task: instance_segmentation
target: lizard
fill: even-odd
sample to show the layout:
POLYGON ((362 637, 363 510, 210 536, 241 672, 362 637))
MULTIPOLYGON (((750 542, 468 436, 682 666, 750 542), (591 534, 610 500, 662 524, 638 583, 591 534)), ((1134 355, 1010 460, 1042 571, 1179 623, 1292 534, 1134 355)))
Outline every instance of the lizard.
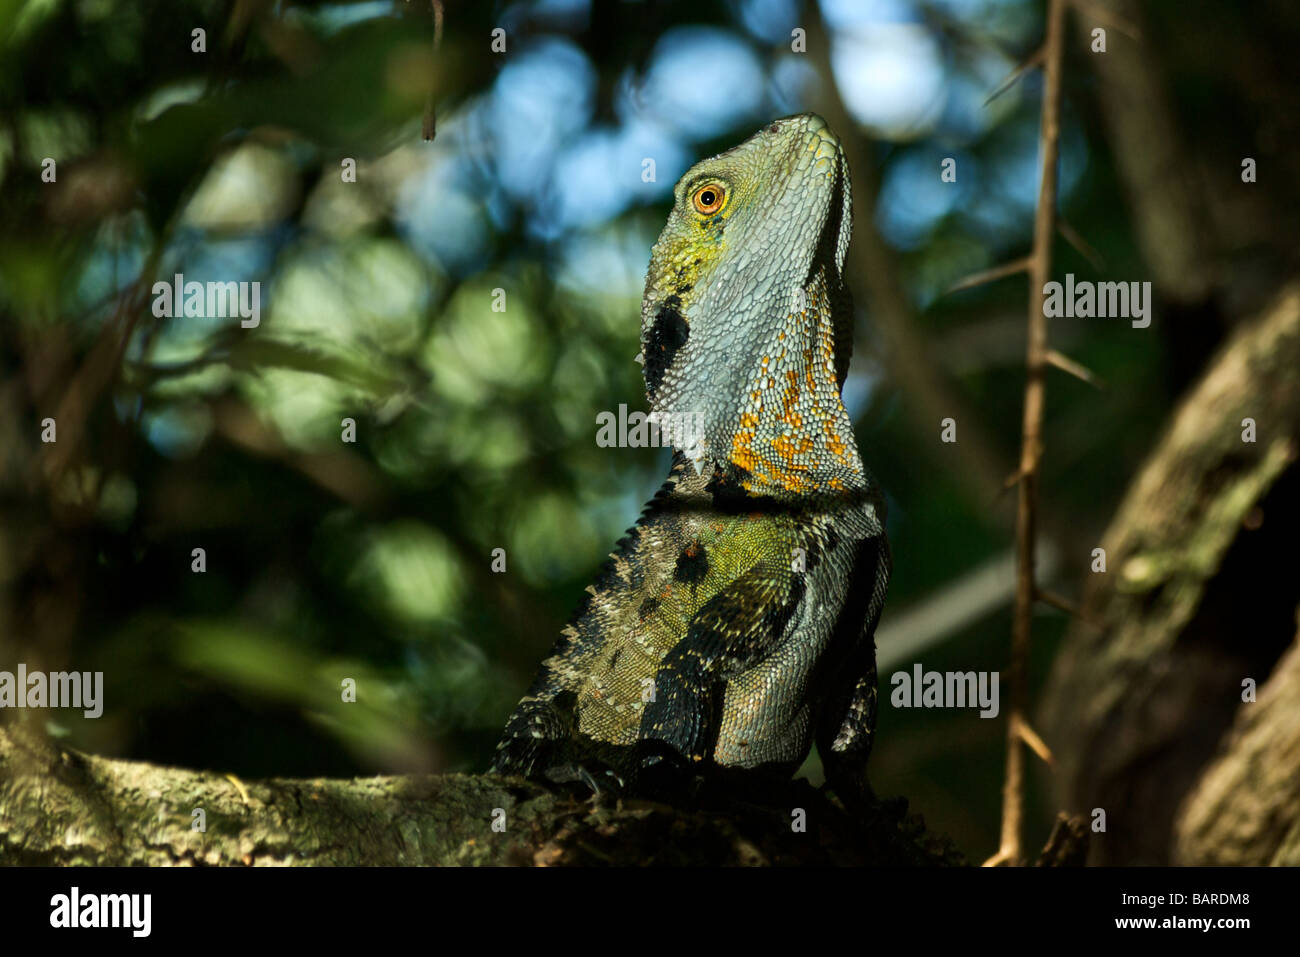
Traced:
POLYGON ((807 113, 773 121, 738 146, 693 165, 676 184, 670 216, 651 252, 642 306, 641 363, 651 418, 675 447, 669 476, 610 556, 506 725, 490 770, 558 781, 582 780, 599 793, 602 772, 630 792, 653 792, 713 780, 788 780, 816 744, 831 789, 848 801, 870 796, 865 772, 878 709, 874 636, 891 573, 883 492, 861 460, 842 392, 852 350, 853 308, 843 273, 852 221, 849 168, 839 141, 821 117, 807 113))

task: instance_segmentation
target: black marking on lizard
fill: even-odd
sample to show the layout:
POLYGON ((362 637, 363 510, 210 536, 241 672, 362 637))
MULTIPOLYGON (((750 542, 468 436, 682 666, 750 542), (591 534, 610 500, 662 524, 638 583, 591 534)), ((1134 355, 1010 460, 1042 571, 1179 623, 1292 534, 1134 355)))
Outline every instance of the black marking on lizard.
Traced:
POLYGON ((685 584, 697 584, 705 578, 709 569, 709 562, 706 550, 698 540, 690 543, 682 550, 677 560, 673 575, 675 581, 685 584))
POLYGON ((644 353, 644 369, 648 393, 653 397, 657 392, 665 374, 677 353, 686 343, 689 336, 689 324, 680 311, 681 299, 676 295, 669 295, 658 308, 644 353))

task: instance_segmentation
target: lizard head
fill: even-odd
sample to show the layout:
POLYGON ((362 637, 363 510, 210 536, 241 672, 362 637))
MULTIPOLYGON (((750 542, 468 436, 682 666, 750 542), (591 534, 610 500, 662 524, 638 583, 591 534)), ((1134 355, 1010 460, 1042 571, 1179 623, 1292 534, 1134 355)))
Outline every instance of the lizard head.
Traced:
POLYGON ((852 307, 841 273, 852 227, 848 166, 838 140, 819 115, 801 114, 772 122, 737 147, 696 164, 675 184, 673 209, 651 255, 642 310, 641 360, 652 413, 672 442, 701 468, 704 460, 728 461, 740 470, 747 487, 799 493, 834 480, 840 470, 862 470, 840 393, 851 353, 852 307))

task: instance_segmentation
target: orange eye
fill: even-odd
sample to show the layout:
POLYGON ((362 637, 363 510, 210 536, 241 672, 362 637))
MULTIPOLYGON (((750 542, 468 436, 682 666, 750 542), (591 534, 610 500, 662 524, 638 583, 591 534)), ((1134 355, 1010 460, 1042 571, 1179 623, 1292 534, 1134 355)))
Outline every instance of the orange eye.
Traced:
POLYGON ((718 184, 708 184, 698 189, 693 196, 693 204, 696 211, 702 215, 712 215, 716 213, 722 208, 725 197, 725 192, 722 186, 718 184))

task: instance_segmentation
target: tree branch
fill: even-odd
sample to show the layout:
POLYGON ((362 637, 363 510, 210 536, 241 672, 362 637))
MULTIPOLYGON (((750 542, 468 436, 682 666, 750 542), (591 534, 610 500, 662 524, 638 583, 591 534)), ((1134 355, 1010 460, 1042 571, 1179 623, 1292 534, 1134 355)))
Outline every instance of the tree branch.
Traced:
POLYGON ((1174 860, 1176 864, 1224 866, 1243 865, 1300 866, 1300 776, 1295 772, 1300 765, 1300 635, 1258 693, 1258 701, 1242 706, 1221 754, 1207 769, 1185 802, 1175 826, 1174 860))
POLYGON ((1049 0, 1043 60, 1045 72, 1040 135, 1040 182, 1036 213, 1033 248, 1029 258, 1029 297, 1025 392, 1017 506, 1017 589, 1014 610, 1010 678, 1010 705, 1007 717, 1007 749, 1000 848, 989 864, 1016 863, 1023 859, 1021 840, 1024 799, 1024 752, 1019 727, 1026 723, 1028 662, 1034 602, 1039 593, 1034 574, 1037 525, 1037 491, 1048 349, 1046 319, 1043 306, 1043 290, 1050 277, 1052 246, 1056 231, 1056 209, 1065 0, 1049 0))
MULTIPOLYGON (((1174 413, 1162 438, 1140 470, 1100 542, 1107 566, 1086 577, 1082 621, 1071 628, 1058 654, 1044 698, 1043 730, 1056 735, 1058 800, 1068 808, 1108 810, 1108 831, 1097 843, 1099 864, 1168 863, 1178 808, 1193 788, 1207 786, 1206 770, 1225 731, 1266 705, 1263 685, 1295 634, 1295 611, 1300 592, 1293 566, 1278 559, 1294 551, 1300 495, 1300 284, 1284 288, 1258 319, 1242 323, 1174 413), (1259 703, 1242 703, 1242 681, 1249 676, 1262 686, 1259 703), (1246 433, 1245 419, 1253 421, 1257 436, 1246 433)), ((1203 821, 1205 809, 1187 806, 1181 854, 1209 860, 1203 821)), ((1283 801, 1279 811, 1300 823, 1300 804, 1283 801)), ((1294 754, 1277 771, 1295 776, 1298 760, 1294 754)), ((1247 723, 1240 733, 1253 742, 1247 723)))
POLYGON ((929 832, 918 817, 906 815, 905 800, 886 801, 857 823, 806 782, 793 782, 777 804, 714 803, 687 810, 643 800, 593 802, 516 778, 459 774, 339 779, 239 781, 228 775, 108 759, 56 747, 25 730, 0 728, 0 865, 629 865, 829 865, 950 866, 965 863, 947 839, 929 832), (806 812, 806 831, 792 827, 797 807, 806 812), (207 830, 194 830, 195 809, 202 810, 207 830))

